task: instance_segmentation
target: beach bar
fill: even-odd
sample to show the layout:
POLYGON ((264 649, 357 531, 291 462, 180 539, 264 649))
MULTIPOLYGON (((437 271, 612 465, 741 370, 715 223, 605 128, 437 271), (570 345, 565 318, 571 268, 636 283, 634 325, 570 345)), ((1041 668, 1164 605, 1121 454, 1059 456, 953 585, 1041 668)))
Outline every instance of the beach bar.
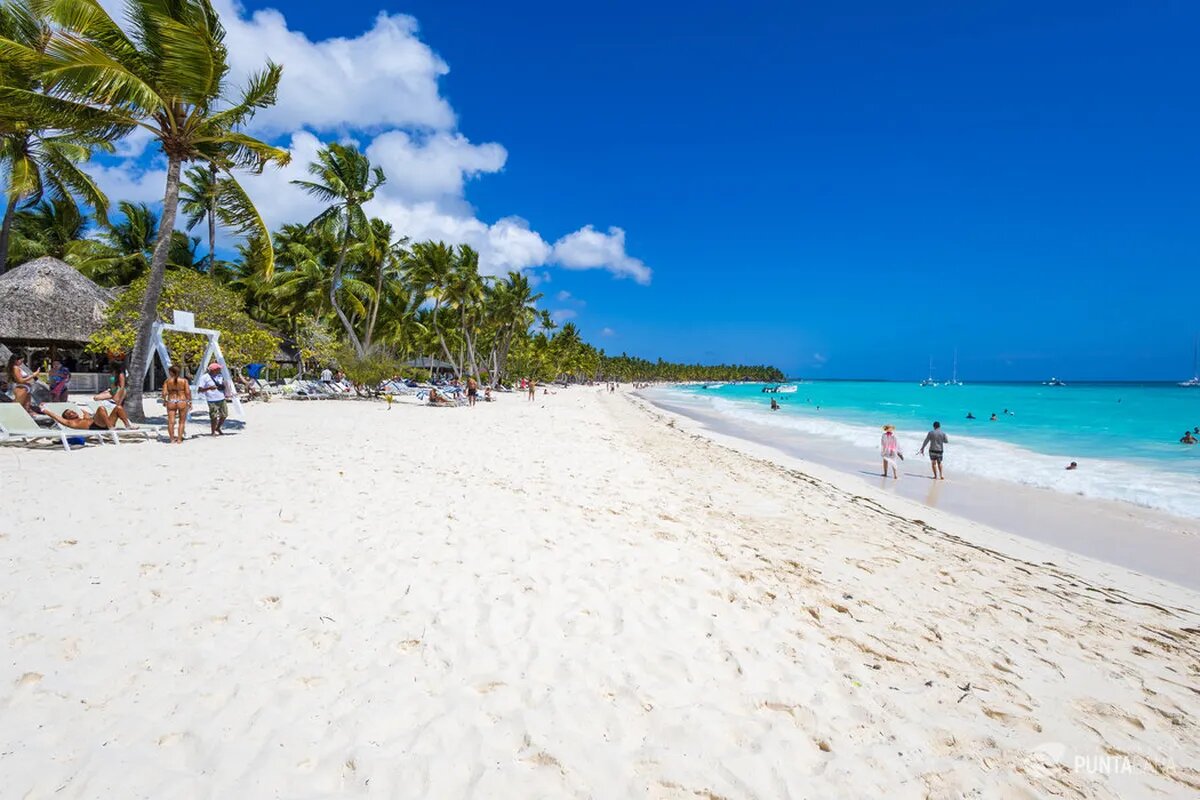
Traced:
POLYGON ((116 295, 113 291, 99 286, 65 262, 49 257, 43 257, 28 262, 0 276, 0 355, 6 350, 23 356, 32 367, 37 368, 41 362, 57 358, 71 359, 78 369, 72 371, 70 390, 80 392, 99 392, 107 375, 86 369, 99 365, 99 361, 85 354, 83 349, 90 337, 103 326, 106 309, 116 295))

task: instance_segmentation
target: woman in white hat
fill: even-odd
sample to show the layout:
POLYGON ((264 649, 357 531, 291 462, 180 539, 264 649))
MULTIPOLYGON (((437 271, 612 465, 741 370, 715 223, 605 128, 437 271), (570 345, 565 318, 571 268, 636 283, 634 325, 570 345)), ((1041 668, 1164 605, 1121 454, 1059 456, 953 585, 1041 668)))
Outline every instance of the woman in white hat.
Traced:
POLYGON ((887 477, 889 465, 894 479, 898 479, 898 473, 897 464, 898 460, 903 460, 903 456, 899 449, 898 442, 894 434, 894 425, 883 425, 883 434, 881 440, 881 451, 883 466, 883 477, 887 477))

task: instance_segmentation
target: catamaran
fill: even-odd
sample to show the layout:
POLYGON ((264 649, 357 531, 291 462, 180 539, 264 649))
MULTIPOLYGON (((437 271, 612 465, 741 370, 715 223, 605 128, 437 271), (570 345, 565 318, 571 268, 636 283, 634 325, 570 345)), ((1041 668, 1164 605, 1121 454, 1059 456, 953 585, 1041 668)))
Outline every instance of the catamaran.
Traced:
POLYGON ((937 382, 932 379, 932 357, 929 360, 929 373, 927 378, 921 381, 919 385, 923 387, 934 387, 939 386, 937 382))
POLYGON ((1066 386, 1067 384, 1056 377, 1052 377, 1049 381, 1044 382, 1044 385, 1049 386, 1066 386))
POLYGON ((1194 344, 1193 355, 1193 377, 1185 381, 1180 382, 1178 385, 1186 388, 1200 388, 1200 364, 1198 364, 1198 352, 1200 352, 1200 338, 1198 338, 1194 344))
POLYGON ((942 385, 948 386, 964 386, 963 382, 959 381, 957 377, 957 349, 954 352, 952 379, 942 385))

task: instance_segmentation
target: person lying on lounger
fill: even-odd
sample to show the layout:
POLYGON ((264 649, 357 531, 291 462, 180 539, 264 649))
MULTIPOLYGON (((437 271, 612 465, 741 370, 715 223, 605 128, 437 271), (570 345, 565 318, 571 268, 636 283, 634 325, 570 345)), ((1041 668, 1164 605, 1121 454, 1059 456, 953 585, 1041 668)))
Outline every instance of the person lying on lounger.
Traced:
POLYGON ((83 409, 74 410, 70 409, 64 410, 61 416, 45 408, 40 411, 59 424, 65 427, 80 430, 109 430, 115 428, 118 421, 122 422, 126 428, 134 429, 125 410, 119 405, 110 410, 98 408, 94 415, 83 409))
POLYGON ((431 385, 430 390, 430 405, 454 405, 454 401, 441 393, 431 385))

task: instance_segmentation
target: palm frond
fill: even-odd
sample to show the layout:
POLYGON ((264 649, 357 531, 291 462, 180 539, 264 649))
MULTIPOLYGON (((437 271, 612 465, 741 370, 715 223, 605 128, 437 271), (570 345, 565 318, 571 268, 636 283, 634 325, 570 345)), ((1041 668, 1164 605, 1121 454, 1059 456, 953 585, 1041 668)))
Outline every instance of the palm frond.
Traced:
POLYGON ((152 114, 166 107, 167 101, 140 76, 92 42, 65 31, 58 31, 47 47, 48 65, 40 73, 48 91, 55 96, 66 96, 70 99, 86 98, 88 103, 113 107, 135 114, 152 114))
POLYGON ((221 128, 234 128, 247 122, 258 110, 272 106, 276 101, 278 88, 282 75, 282 66, 269 61, 265 69, 250 76, 249 80, 238 102, 230 108, 212 115, 209 119, 210 123, 221 128))
POLYGON ((107 223, 108 198, 90 176, 77 166, 77 162, 85 159, 87 152, 80 158, 78 152, 61 144, 49 146, 43 141, 42 152, 47 168, 45 172, 52 177, 65 191, 60 191, 61 195, 78 197, 91 208, 98 223, 102 225, 107 223))
MULTIPOLYGON (((231 174, 227 174, 217 183, 217 213, 224 226, 254 240, 269 242, 270 233, 256 206, 246 193, 241 185, 231 174)), ((274 257, 273 248, 264 246, 261 261, 263 276, 269 279, 274 273, 274 257)))

